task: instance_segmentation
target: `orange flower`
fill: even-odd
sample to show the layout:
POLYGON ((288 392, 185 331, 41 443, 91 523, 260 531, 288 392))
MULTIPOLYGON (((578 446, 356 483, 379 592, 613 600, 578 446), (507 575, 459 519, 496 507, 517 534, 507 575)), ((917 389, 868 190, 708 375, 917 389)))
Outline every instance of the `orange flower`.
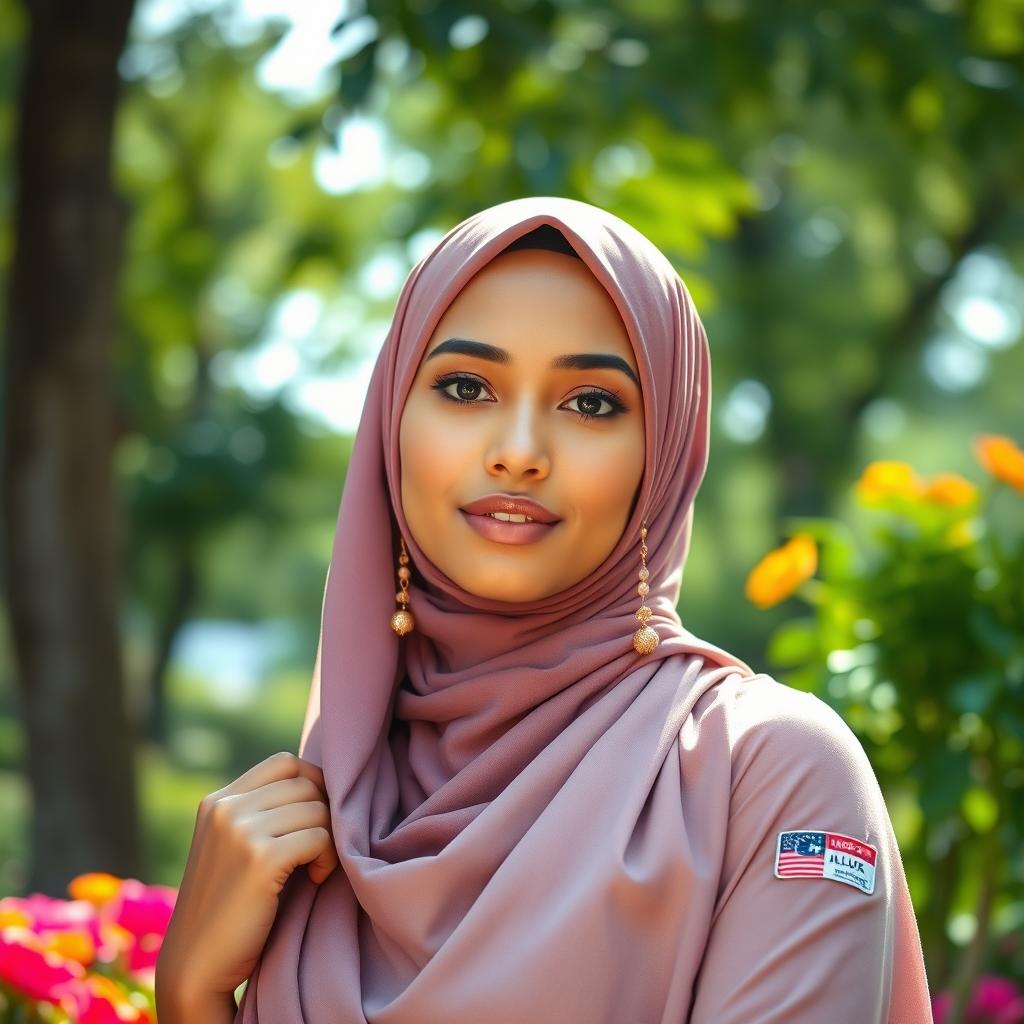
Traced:
POLYGON ((940 473, 930 479, 926 484, 922 493, 923 498, 936 503, 952 507, 958 507, 970 504, 977 498, 977 488, 969 481, 956 473, 940 473))
POLYGON ((1024 493, 1024 453, 1011 438, 1001 435, 984 434, 976 437, 974 444, 974 452, 980 463, 992 476, 1024 493))
POLYGON ((118 895, 122 884, 122 879, 114 875, 103 872, 88 872, 79 875, 72 879, 68 885, 68 893, 71 898, 85 900, 98 907, 108 902, 118 895))
POLYGON ((748 599, 763 609, 778 603, 791 594, 801 582, 813 576, 817 568, 817 548, 813 537, 801 534, 792 538, 784 545, 768 553, 752 570, 746 579, 745 592, 748 599))
POLYGON ((861 477, 855 485, 855 493, 862 503, 868 505, 893 497, 916 499, 921 495, 922 486, 911 465, 903 461, 887 460, 880 460, 869 463, 864 469, 861 477))
POLYGON ((88 933, 78 930, 68 929, 59 931, 49 932, 43 940, 43 944, 46 949, 56 953, 65 959, 77 961, 86 966, 90 966, 96 958, 96 949, 91 937, 88 933))
POLYGON ((7 927, 18 927, 31 928, 32 922, 32 918, 22 910, 14 908, 9 909, 3 906, 0 900, 0 929, 7 927))
POLYGON ((111 978, 96 974, 90 974, 85 977, 67 985, 61 991, 60 1005, 67 1015, 74 1021, 105 1022, 115 1021, 138 1024, 153 1024, 151 1015, 132 1001, 127 991, 111 978))

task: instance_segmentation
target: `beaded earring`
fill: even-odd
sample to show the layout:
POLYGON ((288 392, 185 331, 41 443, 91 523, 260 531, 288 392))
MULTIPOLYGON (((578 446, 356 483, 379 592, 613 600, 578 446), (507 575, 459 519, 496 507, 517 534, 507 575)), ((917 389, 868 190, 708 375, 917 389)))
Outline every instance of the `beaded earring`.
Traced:
POLYGON ((641 528, 641 566, 637 591, 641 599, 641 604, 635 615, 642 625, 633 635, 633 645, 638 654, 644 655, 652 653, 661 641, 655 630, 647 624, 653 612, 645 603, 646 596, 649 592, 648 580, 650 575, 646 565, 646 557, 648 550, 646 543, 647 529, 645 523, 641 528))
POLYGON ((390 624, 393 631, 400 636, 404 636, 415 628, 414 618, 408 608, 410 597, 408 589, 412 571, 408 568, 409 559, 404 542, 404 537, 400 537, 401 551, 398 557, 400 566, 397 572, 400 588, 395 596, 399 607, 391 616, 390 624))

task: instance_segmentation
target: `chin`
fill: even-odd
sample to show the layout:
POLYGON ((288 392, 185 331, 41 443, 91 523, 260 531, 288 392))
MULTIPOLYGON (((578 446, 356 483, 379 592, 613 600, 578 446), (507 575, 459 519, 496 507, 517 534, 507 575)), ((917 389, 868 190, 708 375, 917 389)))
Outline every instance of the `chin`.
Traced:
POLYGON ((538 581, 534 576, 520 580, 505 571, 490 578, 477 572, 464 582, 458 583, 467 591, 485 599, 516 603, 526 602, 541 599, 553 591, 538 586, 538 581))

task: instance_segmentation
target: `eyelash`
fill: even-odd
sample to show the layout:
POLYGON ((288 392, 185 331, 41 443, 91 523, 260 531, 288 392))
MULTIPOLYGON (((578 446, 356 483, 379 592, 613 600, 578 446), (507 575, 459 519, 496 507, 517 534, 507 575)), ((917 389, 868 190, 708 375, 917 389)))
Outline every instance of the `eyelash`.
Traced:
MULTIPOLYGON (((576 411, 580 422, 597 419, 612 419, 627 410, 618 392, 593 389, 573 396, 569 401, 588 396, 594 395, 610 403, 613 407, 611 412, 599 414, 576 411)), ((465 381, 483 388, 483 383, 474 377, 463 374, 444 374, 437 376, 431 387, 439 392, 443 398, 461 405, 482 404, 474 399, 464 399, 448 394, 444 389, 454 383, 465 381)))

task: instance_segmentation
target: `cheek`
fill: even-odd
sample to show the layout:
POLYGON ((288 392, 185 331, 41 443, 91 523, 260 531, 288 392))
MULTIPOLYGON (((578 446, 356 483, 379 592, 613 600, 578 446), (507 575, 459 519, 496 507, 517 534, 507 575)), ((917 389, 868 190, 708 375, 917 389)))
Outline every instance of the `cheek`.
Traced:
POLYGON ((453 501, 466 500, 459 487, 464 488, 467 477, 466 463, 472 456, 470 436, 466 430, 459 430, 450 418, 432 414, 422 401, 410 399, 403 414, 400 437, 401 475, 404 499, 421 502, 450 496, 453 501))
POLYGON ((643 429, 607 438, 605 443, 596 445, 591 437, 588 444, 574 444, 563 463, 573 501, 594 528, 601 529, 599 523, 606 524, 609 530, 620 531, 627 516, 636 488, 642 476, 644 462, 643 429))

